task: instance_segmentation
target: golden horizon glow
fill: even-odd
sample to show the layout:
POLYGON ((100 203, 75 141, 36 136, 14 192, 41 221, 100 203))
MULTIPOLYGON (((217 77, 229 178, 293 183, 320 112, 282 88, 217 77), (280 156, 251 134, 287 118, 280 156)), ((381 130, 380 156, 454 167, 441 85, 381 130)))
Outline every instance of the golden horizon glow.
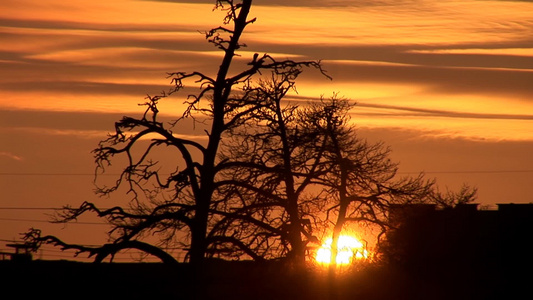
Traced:
MULTIPOLYGON (((368 251, 364 248, 364 244, 357 239, 356 237, 348 235, 340 235, 337 244, 338 251, 337 249, 336 265, 346 265, 352 263, 354 260, 368 258, 368 251)), ((333 241, 332 238, 327 238, 324 243, 317 251, 315 259, 318 263, 327 265, 331 263, 332 245, 333 241)))

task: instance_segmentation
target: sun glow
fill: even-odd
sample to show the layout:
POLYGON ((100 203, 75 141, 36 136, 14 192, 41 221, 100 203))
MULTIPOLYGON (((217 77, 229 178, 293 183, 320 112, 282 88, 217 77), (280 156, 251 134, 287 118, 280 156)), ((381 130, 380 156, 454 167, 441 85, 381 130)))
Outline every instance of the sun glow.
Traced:
MULTIPOLYGON (((356 238, 352 236, 344 235, 340 235, 337 244, 338 251, 336 259, 336 264, 341 265, 345 264, 349 264, 355 259, 362 259, 368 257, 368 252, 365 248, 363 243, 356 238)), ((317 251, 315 259, 318 263, 323 264, 330 264, 331 262, 332 238, 327 238, 324 243, 317 251)))

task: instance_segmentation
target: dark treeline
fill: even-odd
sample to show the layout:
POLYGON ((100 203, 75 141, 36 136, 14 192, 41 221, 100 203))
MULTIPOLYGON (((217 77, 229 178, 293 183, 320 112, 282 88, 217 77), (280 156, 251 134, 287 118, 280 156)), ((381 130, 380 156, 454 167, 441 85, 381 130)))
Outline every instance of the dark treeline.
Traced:
POLYGON ((306 269, 294 268, 288 259, 264 261, 229 261, 218 259, 209 259, 200 270, 190 263, 171 264, 159 263, 84 263, 69 261, 11 260, 0 261, 0 271, 4 293, 18 293, 26 297, 52 296, 60 298, 91 299, 250 299, 324 299, 328 300, 361 299, 431 299, 435 300, 454 299, 520 299, 531 292, 530 287, 532 261, 528 237, 533 230, 532 214, 533 204, 500 204, 498 210, 478 210, 476 204, 463 204, 453 208, 437 209, 434 204, 396 206, 391 214, 391 222, 401 222, 392 233, 379 261, 359 261, 347 267, 339 268, 335 280, 331 280, 329 270, 323 266, 308 264, 306 269))
POLYGON ((230 299, 283 299, 304 300, 385 299, 389 300, 410 299, 431 299, 436 300, 455 299, 519 299, 512 296, 527 291, 527 286, 521 286, 519 282, 511 282, 509 278, 517 278, 497 269, 486 270, 467 268, 463 270, 449 270, 445 272, 441 269, 430 271, 417 272, 398 267, 373 265, 361 266, 347 270, 343 276, 339 276, 333 287, 326 279, 327 272, 323 270, 301 273, 288 271, 281 262, 230 262, 217 260, 208 264, 200 275, 194 279, 190 275, 191 264, 181 264, 174 266, 158 263, 107 263, 99 264, 64 261, 34 261, 23 263, 0 261, 0 274, 2 278, 2 294, 17 295, 26 299, 37 297, 52 297, 56 299, 230 299))

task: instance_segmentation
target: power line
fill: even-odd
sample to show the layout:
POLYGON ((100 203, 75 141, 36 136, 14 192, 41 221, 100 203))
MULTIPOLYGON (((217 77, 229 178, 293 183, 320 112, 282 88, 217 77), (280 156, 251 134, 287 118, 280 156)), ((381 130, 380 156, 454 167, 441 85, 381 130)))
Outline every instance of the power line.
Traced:
POLYGON ((0 210, 63 210, 63 208, 44 207, 43 207, 0 207, 0 210))
POLYGON ((46 223, 50 223, 50 221, 43 220, 29 219, 23 219, 5 218, 0 218, 1 221, 14 221, 31 222, 37 222, 46 223))
POLYGON ((48 220, 27 219, 23 219, 5 218, 0 218, 0 221, 12 221, 31 222, 37 222, 53 224, 57 224, 68 225, 72 224, 83 225, 110 225, 107 223, 85 222, 52 222, 48 220))
MULTIPOLYGON (((0 172, 0 176, 95 176, 95 174, 93 173, 10 173, 2 172, 1 174, 0 172)), ((122 174, 112 174, 105 173, 101 174, 97 174, 97 176, 119 176, 122 174)))
MULTIPOLYGON (((46 245, 42 245, 38 250, 35 255, 36 256, 48 258, 56 257, 74 260, 93 260, 88 257, 84 257, 83 254, 80 256, 75 256, 72 254, 78 250, 76 249, 55 250, 58 248, 56 246, 46 245)), ((132 256, 139 255, 143 255, 147 253, 137 249, 125 249, 115 254, 113 260, 118 261, 137 261, 140 259, 132 256)), ((153 256, 149 255, 141 259, 141 261, 159 261, 159 259, 153 256)), ((163 250, 184 250, 184 248, 178 247, 164 247, 163 250)), ((12 239, 0 239, 0 242, 7 242, 12 243, 21 242, 20 240, 16 241, 12 239)), ((98 247, 102 245, 83 245, 79 244, 82 246, 91 247, 98 247)), ((0 248, 0 251, 8 251, 11 249, 6 249, 0 248)))
MULTIPOLYGON (((41 246, 40 251, 43 251, 62 252, 70 250, 75 250, 73 249, 61 250, 57 250, 47 249, 44 247, 50 247, 57 248, 57 246, 49 245, 50 244, 45 244, 41 246)), ((77 245, 88 247, 98 247, 102 245, 88 244, 79 244, 77 245)), ((0 239, 1 242, 18 242, 16 241, 18 240, 10 239, 0 239)), ((18 241, 19 242, 20 242, 20 238, 18 241)), ((138 251, 140 251, 139 249, 138 251)))
POLYGON ((463 170, 461 171, 411 171, 397 172, 397 174, 417 174, 421 173, 428 174, 489 174, 510 173, 533 173, 533 170, 489 170, 469 171, 463 170))
MULTIPOLYGON (((39 250, 40 251, 48 252, 65 253, 65 251, 77 251, 77 249, 53 250, 58 248, 57 247, 59 246, 55 246, 46 244, 44 246, 43 244, 39 250), (51 249, 45 248, 47 247, 51 247, 51 249)), ((121 253, 123 254, 132 253, 145 253, 141 250, 129 248, 127 249, 123 249, 121 253)), ((183 247, 160 247, 160 249, 167 251, 177 250, 182 251, 187 249, 183 247)), ((97 245, 91 244, 93 245, 85 244, 76 244, 78 245, 86 247, 98 247, 102 246, 101 244, 97 245)), ((11 239, 0 239, 0 242, 18 242, 11 239)))
MULTIPOLYGON (((479 173, 533 173, 533 169, 528 169, 524 170, 468 170, 446 171, 401 171, 396 173, 401 174, 416 174, 420 173, 431 174, 445 174, 466 173, 470 173, 474 174, 479 173)), ((93 176, 96 174, 88 173, 15 173, 1 172, 0 176, 93 176)), ((99 174, 96 176, 120 176, 123 174, 102 173, 104 174, 99 174)), ((160 174, 163 175, 171 175, 169 174, 160 174)))
MULTIPOLYGON (((49 207, 0 207, 0 210, 58 210, 73 209, 77 209, 73 207, 66 208, 64 207, 59 208, 49 207)), ((128 211, 134 211, 134 209, 123 208, 123 210, 128 211)), ((98 209, 103 210, 105 210, 112 209, 108 207, 108 208, 103 207, 98 209)))

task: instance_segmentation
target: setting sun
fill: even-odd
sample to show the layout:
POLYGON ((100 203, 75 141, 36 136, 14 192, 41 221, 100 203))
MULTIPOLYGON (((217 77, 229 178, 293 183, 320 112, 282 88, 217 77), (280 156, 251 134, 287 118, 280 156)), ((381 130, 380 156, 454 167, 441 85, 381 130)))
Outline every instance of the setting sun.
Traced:
MULTIPOLYGON (((364 247, 363 243, 356 238, 352 236, 345 235, 341 235, 337 243, 338 251, 336 259, 336 263, 341 265, 351 263, 355 259, 368 258, 368 253, 364 247)), ((319 263, 324 264, 329 264, 331 261, 331 256, 332 238, 328 238, 324 243, 317 251, 315 260, 319 263)))

